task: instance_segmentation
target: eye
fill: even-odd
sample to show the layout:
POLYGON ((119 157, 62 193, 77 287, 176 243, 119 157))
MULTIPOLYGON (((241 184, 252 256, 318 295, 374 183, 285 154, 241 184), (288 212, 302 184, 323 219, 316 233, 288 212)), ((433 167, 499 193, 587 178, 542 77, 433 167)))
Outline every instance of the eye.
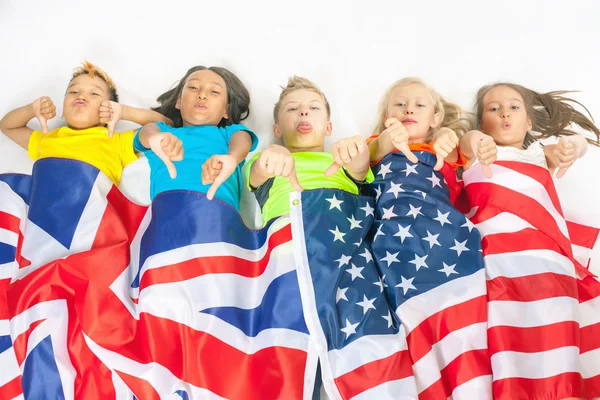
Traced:
POLYGON ((287 111, 295 111, 298 109, 295 107, 290 107, 292 108, 288 108, 287 111))
POLYGON ((417 106, 423 108, 421 107, 426 107, 426 105, 422 104, 417 104, 417 106))
POLYGON ((495 112, 499 110, 499 108, 497 107, 493 107, 488 110, 491 112, 495 112))
POLYGON ((214 94, 218 94, 217 95, 221 93, 215 90, 210 91, 214 94))
POLYGON ((77 94, 77 91, 72 90, 67 93, 69 94, 77 94))
POLYGON ((521 108, 520 107, 515 105, 513 106, 511 106, 512 111, 513 110, 517 110, 521 108))
POLYGON ((320 110, 320 108, 316 106, 313 106, 309 109, 314 110, 320 110))
POLYGON ((94 92, 90 93, 94 96, 98 96, 101 94, 94 92))
POLYGON ((190 85, 186 87, 188 88, 187 89, 193 90, 197 90, 197 87, 195 86, 190 85))
POLYGON ((403 107, 405 106, 405 103, 398 103, 394 106, 403 107))

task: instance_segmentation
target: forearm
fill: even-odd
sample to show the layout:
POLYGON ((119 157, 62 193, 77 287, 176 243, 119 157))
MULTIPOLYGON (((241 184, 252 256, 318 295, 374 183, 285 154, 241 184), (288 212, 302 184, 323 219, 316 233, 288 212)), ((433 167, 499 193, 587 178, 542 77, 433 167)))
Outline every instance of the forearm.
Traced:
POLYGON ((149 138, 154 134, 159 134, 160 130, 156 123, 148 123, 150 124, 145 124, 139 134, 139 138, 142 145, 146 148, 150 148, 149 138))
POLYGON ((384 131, 380 136, 370 141, 368 145, 370 154, 370 161, 373 162, 380 159, 393 151, 395 148, 388 133, 384 131))
POLYGON ((357 181, 361 182, 364 181, 367 174, 369 170, 369 166, 367 162, 366 165, 358 167, 347 166, 345 167, 344 168, 349 175, 357 181))
POLYGON ((238 164, 244 160, 247 156, 250 150, 252 143, 252 141, 249 133, 245 131, 236 131, 232 136, 229 145, 229 154, 235 157, 238 164))
POLYGON ((122 105, 122 117, 121 119, 133 122, 143 126, 152 123, 163 122, 169 125, 173 124, 172 120, 157 112, 156 111, 132 107, 130 106, 122 105))
POLYGON ((25 127, 29 121, 35 117, 34 109, 33 108, 33 104, 29 104, 22 107, 20 107, 11 111, 3 117, 0 121, 0 130, 5 133, 8 130, 25 127))
POLYGON ((258 161, 257 159, 250 167, 249 179, 249 183, 252 188, 258 188, 268 180, 271 177, 268 175, 259 168, 257 163, 258 161))
POLYGON ((473 159, 475 155, 475 152, 473 148, 472 143, 474 137, 481 134, 479 131, 469 131, 460 139, 459 143, 459 147, 462 154, 469 160, 473 159))

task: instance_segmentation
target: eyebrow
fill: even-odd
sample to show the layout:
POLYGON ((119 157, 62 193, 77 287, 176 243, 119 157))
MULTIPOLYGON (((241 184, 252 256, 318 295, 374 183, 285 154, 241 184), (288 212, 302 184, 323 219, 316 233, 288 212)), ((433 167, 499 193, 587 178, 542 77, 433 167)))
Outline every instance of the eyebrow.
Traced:
MULTIPOLYGON (((91 85, 97 88, 102 91, 104 91, 104 89, 100 86, 93 84, 91 85)), ((77 85, 77 83, 72 83, 72 84, 68 86, 67 90, 71 88, 73 86, 77 85)))
MULTIPOLYGON (((284 103, 284 106, 290 105, 291 104, 300 103, 300 101, 294 100, 284 103)), ((312 99, 314 100, 311 100, 307 103, 312 103, 316 102, 320 104, 322 104, 324 103, 317 99, 312 99)))
MULTIPOLYGON (((516 101, 522 103, 523 103, 523 101, 517 98, 511 98, 507 100, 512 101, 516 101)), ((487 104, 495 103, 499 103, 501 102, 497 100, 493 100, 486 103, 487 104)))
MULTIPOLYGON (((212 84, 220 86, 222 88, 224 88, 223 85, 222 85, 218 82, 210 82, 210 84, 212 84)), ((198 81, 200 80, 196 78, 192 78, 187 81, 187 83, 190 83, 192 81, 198 81)))

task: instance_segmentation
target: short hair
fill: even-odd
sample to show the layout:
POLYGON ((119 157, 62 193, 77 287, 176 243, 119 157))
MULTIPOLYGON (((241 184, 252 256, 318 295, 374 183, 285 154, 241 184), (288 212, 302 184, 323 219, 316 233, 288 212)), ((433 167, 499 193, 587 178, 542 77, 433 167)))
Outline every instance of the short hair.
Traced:
POLYGON ((288 79, 287 87, 281 87, 282 91, 277 102, 274 107, 273 114, 274 120, 276 124, 278 121, 278 115, 281 105, 282 100, 289 94, 295 91, 300 90, 308 90, 318 94, 322 97, 327 113, 327 117, 330 118, 331 112, 329 103, 324 93, 320 89, 320 88, 311 81, 306 78, 294 75, 288 79))
POLYGON ((92 77, 97 77, 103 80, 107 84, 109 91, 110 100, 118 103, 118 95, 116 87, 113 81, 108 74, 97 66, 93 64, 86 60, 85 59, 81 66, 74 70, 72 76, 71 81, 78 76, 86 74, 92 77))

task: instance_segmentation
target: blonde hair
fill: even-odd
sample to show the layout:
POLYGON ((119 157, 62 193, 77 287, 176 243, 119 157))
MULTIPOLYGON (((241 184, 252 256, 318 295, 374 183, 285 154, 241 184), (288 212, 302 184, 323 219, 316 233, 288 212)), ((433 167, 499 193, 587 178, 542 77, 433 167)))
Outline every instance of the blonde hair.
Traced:
POLYGON ((97 77, 103 80, 107 85, 109 90, 110 100, 113 101, 118 102, 118 95, 117 91, 116 86, 113 81, 108 74, 97 66, 93 64, 86 60, 85 59, 81 66, 76 68, 73 72, 71 80, 72 80, 81 75, 85 75, 86 74, 92 77, 97 77))
POLYGON ((282 91, 277 102, 274 107, 273 114, 274 120, 276 124, 278 121, 278 115, 281 105, 281 103, 286 96, 291 93, 298 90, 308 90, 318 94, 322 97, 324 104, 326 108, 328 119, 330 116, 330 105, 324 93, 311 81, 306 78, 300 77, 295 75, 287 79, 288 80, 286 88, 282 86, 282 91))
POLYGON ((475 109, 477 124, 481 126, 483 114, 483 100, 486 94, 492 89, 499 86, 508 87, 518 92, 523 99, 526 112, 532 123, 532 130, 541 133, 534 138, 528 131, 522 147, 526 148, 537 139, 574 135, 578 134, 569 128, 572 122, 595 135, 596 139, 587 139, 589 143, 598 146, 600 142, 600 131, 595 125, 587 108, 577 101, 562 95, 569 93, 571 91, 554 91, 546 93, 539 93, 517 84, 505 82, 500 82, 484 86, 479 89, 476 96, 475 109), (581 106, 589 114, 590 118, 574 108, 571 103, 581 106))
POLYGON ((436 91, 424 83, 421 79, 414 77, 407 77, 397 81, 388 88, 381 100, 379 110, 379 119, 373 133, 378 135, 386 129, 384 124, 388 116, 387 108, 390 97, 394 89, 401 86, 406 86, 412 84, 417 84, 422 86, 428 90, 434 105, 434 112, 439 114, 442 122, 437 129, 430 129, 426 140, 430 140, 434 133, 440 128, 445 127, 454 130, 460 136, 472 129, 472 122, 468 119, 464 117, 467 113, 459 106, 453 103, 447 101, 436 91))

